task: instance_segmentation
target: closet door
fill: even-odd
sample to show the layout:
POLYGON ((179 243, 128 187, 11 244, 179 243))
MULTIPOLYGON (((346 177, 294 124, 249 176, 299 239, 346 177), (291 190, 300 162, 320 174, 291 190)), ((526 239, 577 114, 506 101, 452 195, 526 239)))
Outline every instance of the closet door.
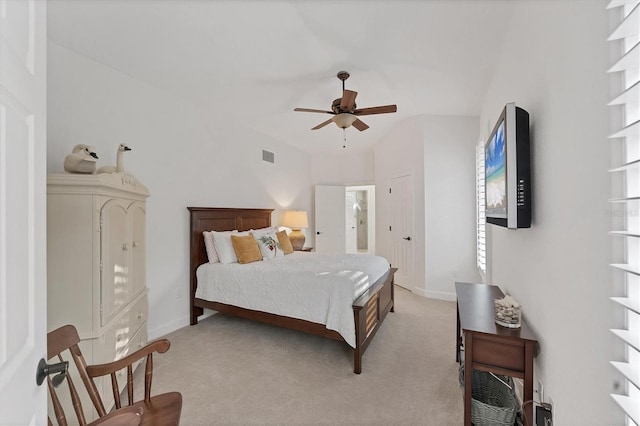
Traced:
POLYGON ((129 207, 129 214, 131 222, 131 239, 131 262, 130 266, 131 288, 131 298, 143 291, 146 287, 146 213, 144 203, 136 202, 129 207))
POLYGON ((127 204, 121 200, 114 199, 105 203, 101 210, 101 307, 101 326, 105 325, 130 301, 130 272, 129 268, 131 255, 131 244, 129 236, 129 217, 127 204))
POLYGON ((315 251, 319 253, 330 254, 342 254, 346 252, 346 241, 345 237, 346 223, 345 215, 346 205, 345 186, 340 186, 315 185, 315 251))
POLYGON ((46 424, 47 385, 36 386, 35 374, 39 359, 47 354, 46 328, 47 324, 46 303, 47 286, 46 227, 46 174, 47 146, 46 135, 47 33, 46 3, 39 1, 14 1, 0 1, 0 424, 46 424))

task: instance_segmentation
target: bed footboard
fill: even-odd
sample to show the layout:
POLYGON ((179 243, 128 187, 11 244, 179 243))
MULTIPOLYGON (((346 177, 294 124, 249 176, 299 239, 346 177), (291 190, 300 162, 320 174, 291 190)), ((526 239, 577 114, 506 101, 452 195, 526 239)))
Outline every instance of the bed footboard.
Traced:
POLYGON ((353 303, 353 307, 356 336, 356 346, 354 350, 354 373, 361 374, 362 356, 388 313, 394 311, 394 275, 398 268, 390 268, 386 275, 378 281, 378 283, 368 290, 353 303))
MULTIPOLYGON (((394 311, 394 275, 397 268, 390 268, 390 270, 352 304, 356 336, 356 346, 354 350, 354 373, 360 374, 362 369, 362 356, 388 313, 394 311)), ((328 329, 322 324, 314 323, 303 320, 281 316, 264 312, 251 310, 215 302, 194 298, 192 302, 192 325, 197 324, 198 318, 194 313, 205 308, 248 319, 304 332, 337 340, 345 341, 338 332, 328 329)))

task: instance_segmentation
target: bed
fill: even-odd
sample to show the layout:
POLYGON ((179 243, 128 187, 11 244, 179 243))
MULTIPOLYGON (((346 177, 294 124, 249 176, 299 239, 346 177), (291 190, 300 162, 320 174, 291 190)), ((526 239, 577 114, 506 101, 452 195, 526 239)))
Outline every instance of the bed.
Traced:
MULTIPOLYGON (((243 231, 270 227, 272 209, 251 209, 188 207, 190 214, 190 319, 191 325, 197 324, 199 316, 203 315, 205 307, 219 312, 342 341, 352 347, 354 356, 353 367, 354 373, 361 373, 363 355, 389 312, 394 311, 394 278, 395 268, 388 268, 380 277, 355 299, 351 305, 354 335, 353 340, 345 337, 335 329, 329 329, 325 324, 285 315, 281 315, 206 299, 202 290, 198 292, 198 267, 208 262, 202 231, 227 231, 236 230, 243 231)), ((303 256, 311 254, 297 252, 287 256, 303 256)), ((204 272, 202 268, 200 272, 201 276, 204 272)))

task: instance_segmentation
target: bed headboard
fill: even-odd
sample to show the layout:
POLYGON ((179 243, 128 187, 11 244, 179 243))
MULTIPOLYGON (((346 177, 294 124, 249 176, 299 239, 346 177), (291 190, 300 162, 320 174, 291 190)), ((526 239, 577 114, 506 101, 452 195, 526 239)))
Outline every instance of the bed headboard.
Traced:
POLYGON ((190 213, 190 285, 191 317, 202 315, 202 308, 194 307, 193 302, 197 286, 196 277, 196 270, 198 266, 208 261, 202 231, 227 231, 234 230, 245 231, 251 229, 257 229, 271 226, 271 214, 273 209, 218 208, 196 207, 187 207, 190 213))

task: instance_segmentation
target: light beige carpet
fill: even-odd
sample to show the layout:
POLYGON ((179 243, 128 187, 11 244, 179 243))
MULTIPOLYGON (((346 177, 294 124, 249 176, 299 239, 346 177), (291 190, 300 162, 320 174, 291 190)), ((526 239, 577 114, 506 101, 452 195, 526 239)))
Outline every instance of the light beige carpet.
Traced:
MULTIPOLYGON (((458 384, 458 366, 455 360, 455 338, 456 314, 455 303, 425 299, 396 286, 395 295, 396 305, 395 312, 389 314, 363 357, 362 375, 353 374, 352 351, 345 343, 223 315, 215 315, 202 321, 196 326, 189 326, 165 336, 171 341, 171 350, 154 357, 154 393, 177 389, 183 396, 182 425, 235 425, 256 424, 289 425, 459 425, 463 423, 463 391, 458 384)), ((137 369, 136 380, 141 381, 141 369, 137 369)))

